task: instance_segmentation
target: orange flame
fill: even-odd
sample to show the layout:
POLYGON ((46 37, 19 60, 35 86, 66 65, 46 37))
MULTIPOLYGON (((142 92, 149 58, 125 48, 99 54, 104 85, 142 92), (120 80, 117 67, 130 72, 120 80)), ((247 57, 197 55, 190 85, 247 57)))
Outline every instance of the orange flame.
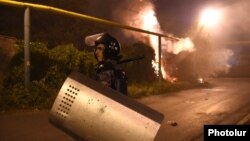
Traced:
MULTIPOLYGON (((154 10, 154 7, 152 3, 148 3, 141 8, 140 12, 136 13, 138 14, 129 15, 129 19, 125 20, 125 22, 129 22, 130 25, 133 26, 144 29, 145 30, 151 31, 159 33, 163 33, 160 27, 160 25, 156 16, 156 14, 154 10)), ((155 53, 155 57, 152 61, 152 67, 154 68, 155 72, 156 75, 159 76, 159 61, 162 61, 161 62, 162 66, 161 67, 162 77, 166 80, 173 82, 177 80, 178 79, 174 77, 165 69, 167 64, 168 63, 164 63, 164 56, 161 56, 161 60, 160 60, 159 59, 158 36, 146 34, 142 34, 140 35, 132 33, 126 33, 128 34, 132 34, 134 37, 144 41, 145 42, 149 42, 155 53)), ((191 40, 188 38, 183 39, 177 42, 173 42, 173 41, 162 38, 162 50, 165 50, 170 53, 177 54, 184 50, 187 51, 192 51, 194 50, 194 46, 191 40)))

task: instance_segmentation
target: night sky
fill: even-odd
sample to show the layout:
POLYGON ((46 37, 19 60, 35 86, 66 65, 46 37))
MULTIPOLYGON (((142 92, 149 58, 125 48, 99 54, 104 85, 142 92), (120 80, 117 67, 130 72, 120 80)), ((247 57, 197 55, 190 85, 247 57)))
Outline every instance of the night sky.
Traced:
MULTIPOLYGON (((215 56, 214 54, 217 53, 215 58, 212 61, 213 65, 218 60, 223 60, 221 58, 229 47, 233 50, 235 55, 232 62, 239 58, 243 58, 241 62, 250 62, 249 59, 250 46, 249 42, 250 30, 250 20, 249 16, 250 10, 250 0, 120 0, 122 1, 114 0, 107 0, 103 1, 97 0, 86 0, 86 4, 77 5, 77 8, 84 9, 81 13, 109 20, 127 25, 127 21, 134 22, 132 16, 138 14, 147 5, 153 5, 157 19, 158 19, 161 30, 165 33, 171 34, 177 37, 184 38, 190 36, 192 32, 197 26, 202 10, 208 7, 216 8, 222 11, 223 17, 218 25, 212 29, 207 30, 207 34, 210 40, 214 43, 219 44, 221 48, 215 48, 211 54, 215 56), (238 44, 226 45, 229 43, 236 43, 238 44), (221 50, 223 46, 226 50, 221 50), (242 54, 246 52, 246 55, 242 54)), ((131 43, 127 36, 125 37, 121 29, 111 27, 110 25, 104 28, 100 28, 100 32, 110 32, 118 38, 121 43, 131 43)), ((75 36, 78 36, 79 40, 82 41, 83 35, 76 25, 72 29, 75 36)), ((65 7, 55 6, 56 7, 72 11, 77 11, 79 10, 69 9, 75 6, 71 5, 67 7, 68 4, 64 3, 59 3, 65 7)), ((39 22, 38 27, 40 26, 44 28, 51 25, 46 21, 44 22, 39 22)), ((88 24, 92 27, 94 27, 98 24, 86 21, 81 21, 88 24)), ((8 25, 9 22, 16 23, 15 18, 6 20, 3 18, 8 25)), ((58 31, 63 31, 66 29, 56 26, 58 31)), ((96 34, 97 31, 89 30, 89 34, 96 34)), ((71 24, 74 19, 68 19, 66 23, 71 24)), ((87 26, 83 25, 79 21, 79 25, 85 26, 82 28, 87 30, 87 26)), ((63 34, 67 40, 69 38, 69 34, 63 34)), ((138 37, 133 40, 136 42, 140 41, 138 37)), ((40 20, 39 17, 32 16, 32 18, 40 20)), ((61 23, 56 21, 55 25, 61 23)), ((197 51, 199 55, 203 53, 197 51)), ((72 1, 67 1, 67 3, 74 2, 72 1)), ((40 33, 44 33, 43 29, 40 33)), ((51 3, 45 5, 50 5, 53 1, 51 3)), ((8 32, 8 29, 4 30, 8 32)), ((200 51, 204 51, 201 48, 200 51)), ((211 56, 206 58, 212 58, 211 56)), ((226 63, 227 59, 224 59, 226 63)), ((48 15, 53 15, 49 13, 48 15)))
MULTIPOLYGON (((145 3, 151 3, 155 8, 156 15, 160 24, 161 28, 164 32, 174 34, 175 36, 182 37, 188 36, 190 31, 197 23, 199 19, 200 14, 203 9, 207 7, 216 7, 223 10, 224 18, 218 26, 215 32, 211 33, 212 37, 219 40, 248 40, 250 28, 250 21, 248 17, 248 13, 250 12, 250 0, 131 0, 124 0, 120 1, 116 0, 107 0, 103 1, 97 0, 86 0, 86 4, 82 6, 84 10, 84 14, 95 16, 101 18, 110 20, 124 24, 120 20, 122 16, 118 13, 114 13, 117 11, 122 11, 127 13, 125 14, 137 14, 145 3), (223 32, 223 35, 219 34, 223 32)), ((72 11, 79 11, 80 6, 78 5, 76 10, 69 9, 72 11)), ((73 7, 72 5, 67 7, 73 7)))
POLYGON ((218 40, 222 40, 226 41, 231 40, 249 40, 250 22, 248 15, 250 11, 250 1, 246 0, 177 0, 173 1, 169 0, 156 0, 155 4, 159 20, 164 30, 167 30, 181 36, 184 33, 189 31, 191 27, 195 25, 199 19, 200 14, 203 9, 207 7, 214 7, 223 10, 223 18, 215 29, 215 30, 210 33, 213 36, 218 40))
POLYGON ((120 1, 114 0, 105 0, 105 5, 98 0, 93 0, 89 2, 89 7, 87 13, 91 15, 119 22, 119 15, 113 16, 112 12, 118 9, 125 11, 123 12, 137 13, 140 9, 141 4, 147 2, 152 3, 155 7, 156 14, 162 30, 168 33, 174 34, 176 36, 183 37, 187 35, 190 31, 197 23, 199 19, 201 11, 207 7, 215 7, 222 10, 224 15, 223 19, 218 27, 217 26, 216 32, 210 33, 215 39, 227 41, 228 40, 248 40, 249 30, 249 26, 250 20, 248 20, 248 15, 246 14, 250 12, 250 1, 246 0, 133 0, 135 1, 125 0, 120 1), (131 8, 131 5, 136 5, 136 6, 131 8), (224 33, 223 37, 220 33, 224 33))

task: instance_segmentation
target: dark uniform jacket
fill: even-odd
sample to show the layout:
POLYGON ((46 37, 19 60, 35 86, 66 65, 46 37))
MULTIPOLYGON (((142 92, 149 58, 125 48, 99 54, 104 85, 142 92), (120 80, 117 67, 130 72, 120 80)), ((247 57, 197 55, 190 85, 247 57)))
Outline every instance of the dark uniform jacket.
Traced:
POLYGON ((116 90, 122 93, 123 94, 127 95, 127 77, 124 71, 120 68, 118 66, 116 62, 117 61, 113 61, 109 60, 111 61, 105 61, 98 63, 96 70, 96 80, 100 82, 104 85, 116 90))

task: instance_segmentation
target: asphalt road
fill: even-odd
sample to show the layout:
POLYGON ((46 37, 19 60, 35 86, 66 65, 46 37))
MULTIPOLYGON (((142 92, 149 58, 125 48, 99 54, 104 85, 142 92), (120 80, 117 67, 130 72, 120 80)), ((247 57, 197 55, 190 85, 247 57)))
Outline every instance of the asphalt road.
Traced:
POLYGON ((203 126, 206 124, 249 124, 250 114, 250 79, 245 79, 230 78, 226 79, 217 79, 210 82, 215 85, 213 88, 205 89, 195 89, 191 90, 183 91, 176 93, 145 98, 141 100, 141 102, 154 108, 161 112, 165 114, 165 119, 162 124, 162 126, 156 139, 158 141, 203 141, 203 126), (177 122, 177 126, 172 126, 166 123, 169 120, 173 120, 177 122))
MULTIPOLYGON (((221 79, 212 80, 211 83, 215 86, 211 88, 186 90, 179 92, 147 97, 139 100, 138 101, 164 114, 165 118, 159 131, 154 141, 199 141, 203 140, 203 124, 250 124, 250 78, 225 78, 221 79), (169 121, 173 121, 177 123, 177 125, 173 125, 169 124, 169 121)), ((24 111, 6 112, 2 111, 0 114, 0 141, 15 141, 19 140, 26 141, 74 141, 74 139, 49 123, 48 118, 49 110, 36 110, 32 111, 24 111)))

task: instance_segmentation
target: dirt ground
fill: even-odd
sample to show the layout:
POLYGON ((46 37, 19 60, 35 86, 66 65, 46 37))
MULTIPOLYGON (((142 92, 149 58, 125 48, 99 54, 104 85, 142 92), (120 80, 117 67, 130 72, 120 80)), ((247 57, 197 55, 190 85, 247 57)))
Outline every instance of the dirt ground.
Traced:
POLYGON ((19 140, 26 141, 56 141, 54 140, 63 141, 75 141, 71 137, 66 134, 52 125, 49 121, 48 118, 49 114, 49 110, 23 110, 15 111, 17 110, 13 110, 9 111, 1 111, 0 116, 0 140, 3 141, 15 141, 19 140))

